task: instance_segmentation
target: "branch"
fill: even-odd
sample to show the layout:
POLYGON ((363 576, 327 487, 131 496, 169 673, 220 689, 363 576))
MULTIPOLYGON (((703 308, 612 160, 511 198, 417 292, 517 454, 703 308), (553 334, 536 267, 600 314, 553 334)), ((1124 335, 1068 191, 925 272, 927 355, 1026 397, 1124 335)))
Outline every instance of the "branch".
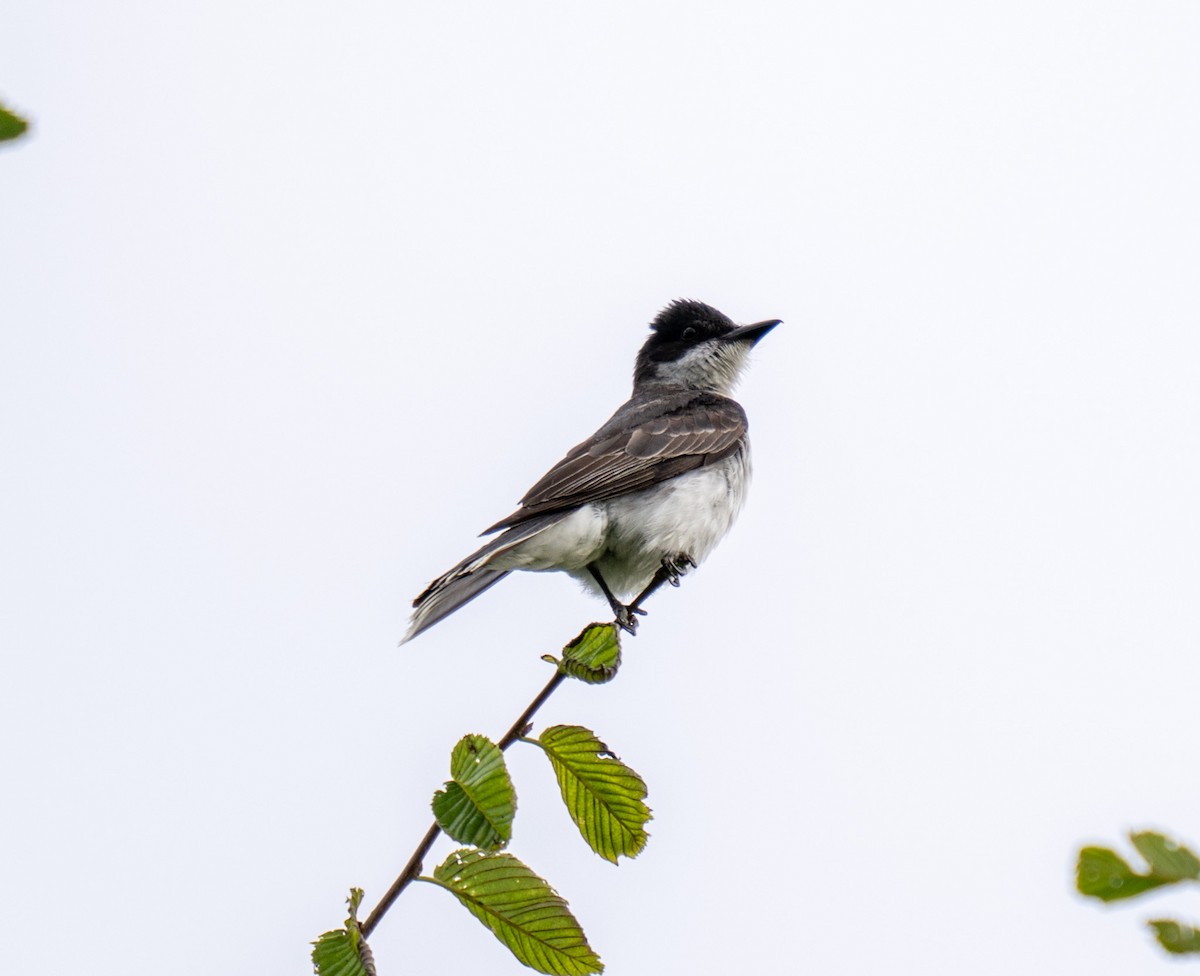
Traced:
MULTIPOLYGON (((405 888, 420 875, 425 858, 442 831, 435 820, 392 885, 361 926, 363 937, 369 937, 376 926, 405 888)), ((527 732, 533 717, 538 710, 548 699, 568 675, 560 669, 517 719, 497 745, 501 750, 505 750, 527 732)))

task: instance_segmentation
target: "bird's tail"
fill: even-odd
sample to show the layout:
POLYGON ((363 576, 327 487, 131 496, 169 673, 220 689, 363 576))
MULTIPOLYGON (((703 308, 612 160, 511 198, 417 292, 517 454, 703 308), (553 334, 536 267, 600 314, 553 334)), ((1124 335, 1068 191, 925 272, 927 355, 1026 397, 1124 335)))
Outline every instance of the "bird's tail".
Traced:
POLYGON ((564 518, 567 512, 553 512, 527 519, 519 525, 508 529, 485 544, 481 548, 430 584, 413 602, 414 610, 408 631, 400 643, 404 644, 435 624, 507 576, 510 570, 489 568, 490 561, 564 518))
POLYGON ((482 568, 457 574, 452 573, 440 578, 428 587, 414 602, 414 610, 408 631, 400 643, 406 643, 456 610, 508 575, 509 571, 482 568))

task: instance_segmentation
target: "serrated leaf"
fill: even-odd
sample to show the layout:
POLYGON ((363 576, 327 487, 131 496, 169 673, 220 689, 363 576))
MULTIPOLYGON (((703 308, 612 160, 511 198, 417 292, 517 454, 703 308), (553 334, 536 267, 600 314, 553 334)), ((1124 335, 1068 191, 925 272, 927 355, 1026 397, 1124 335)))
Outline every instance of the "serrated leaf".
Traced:
POLYGON ((345 928, 323 933, 313 945, 312 958, 315 973, 321 976, 377 976, 371 949, 362 937, 356 915, 362 899, 362 889, 353 888, 347 901, 350 911, 345 928))
POLYGON ((359 951, 359 946, 365 947, 365 942, 356 943, 350 932, 344 929, 325 932, 313 945, 312 957, 314 972, 322 976, 373 976, 373 969, 368 969, 359 951))
POLYGON ((1143 874, 1137 872, 1115 852, 1106 848, 1088 847, 1081 850, 1077 870, 1077 888, 1081 893, 1107 902, 1135 896, 1146 891, 1183 880, 1200 878, 1200 863, 1192 852, 1160 834, 1148 832, 1130 834, 1131 841, 1146 860, 1150 870, 1143 874))
POLYGON ((25 133, 28 127, 26 120, 9 111, 0 104, 0 141, 15 139, 25 133))
POLYGON ((444 831, 457 842, 491 850, 503 847, 511 838, 511 827, 516 807, 515 791, 500 749, 484 736, 467 735, 455 746, 451 758, 451 781, 446 782, 445 789, 435 792, 432 803, 435 818, 444 831))
POLYGON ((620 663, 620 641, 616 623, 591 624, 563 648, 563 657, 559 666, 561 670, 570 676, 592 684, 606 683, 616 676, 620 663))
POLYGON ((1194 926, 1188 925, 1172 920, 1154 920, 1146 923, 1155 930, 1156 937, 1161 945, 1169 952, 1176 954, 1185 954, 1200 953, 1200 929, 1194 926))
POLYGON ((622 762, 588 729, 577 726, 554 726, 543 731, 534 742, 542 748, 553 767, 565 805, 588 845, 599 855, 614 863, 622 856, 635 857, 644 847, 649 837, 644 826, 651 818, 651 811, 643 801, 647 793, 646 785, 638 774, 622 762))
POLYGON ((511 854, 459 849, 434 871, 434 876, 419 879, 434 883, 448 890, 504 943, 518 960, 537 971, 558 976, 585 976, 603 971, 603 964, 588 944, 580 925, 569 910, 566 901, 544 880, 511 854))
POLYGON ((1131 841, 1150 867, 1150 875, 1165 882, 1200 878, 1200 862, 1191 851, 1163 835, 1152 832, 1130 834, 1131 841))

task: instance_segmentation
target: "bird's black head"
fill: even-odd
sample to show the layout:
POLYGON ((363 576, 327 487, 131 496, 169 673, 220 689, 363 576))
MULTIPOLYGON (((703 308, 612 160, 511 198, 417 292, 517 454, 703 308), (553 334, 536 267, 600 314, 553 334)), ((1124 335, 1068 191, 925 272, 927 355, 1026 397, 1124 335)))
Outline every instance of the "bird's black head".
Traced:
POLYGON ((650 325, 652 332, 638 354, 634 375, 635 385, 656 382, 727 393, 732 387, 750 348, 779 321, 773 320, 741 328, 715 308, 698 301, 680 299, 673 302, 661 311, 650 325))

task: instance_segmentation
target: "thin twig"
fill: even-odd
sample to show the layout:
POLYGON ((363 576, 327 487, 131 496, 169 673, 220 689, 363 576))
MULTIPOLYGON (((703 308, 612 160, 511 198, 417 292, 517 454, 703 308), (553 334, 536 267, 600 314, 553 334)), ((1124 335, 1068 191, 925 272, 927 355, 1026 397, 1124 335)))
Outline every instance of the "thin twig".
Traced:
POLYGON ((363 936, 368 937, 386 912, 404 889, 421 873, 423 861, 441 832, 440 826, 434 822, 414 852, 398 877, 380 902, 361 925, 363 936))
POLYGON ((524 734, 534 715, 568 675, 563 671, 556 671, 556 673, 497 744, 499 749, 505 750, 515 741, 524 734))
MULTIPOLYGON (((405 888, 418 877, 423 869, 423 862, 441 832, 440 826, 435 822, 426 833, 400 874, 379 903, 361 925, 363 937, 369 937, 376 926, 405 888)), ((567 676, 565 672, 557 671, 554 676, 514 723, 497 745, 503 751, 524 734, 535 714, 567 676)))

